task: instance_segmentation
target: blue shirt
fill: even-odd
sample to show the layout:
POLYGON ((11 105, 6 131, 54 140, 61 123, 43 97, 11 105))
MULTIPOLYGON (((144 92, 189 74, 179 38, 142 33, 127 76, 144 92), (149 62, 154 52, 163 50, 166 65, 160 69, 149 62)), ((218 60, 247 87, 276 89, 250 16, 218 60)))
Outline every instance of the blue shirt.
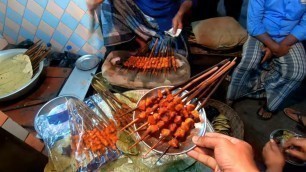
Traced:
POLYGON ((172 26, 172 20, 178 11, 180 7, 182 0, 134 0, 137 5, 142 11, 145 14, 155 19, 161 31, 169 30, 172 26))
POLYGON ((287 35, 291 34, 296 37, 299 41, 306 40, 306 4, 301 3, 302 0, 250 0, 248 9, 247 30, 251 36, 256 36, 260 35, 264 33, 268 33, 274 41, 278 42, 282 41, 287 35))

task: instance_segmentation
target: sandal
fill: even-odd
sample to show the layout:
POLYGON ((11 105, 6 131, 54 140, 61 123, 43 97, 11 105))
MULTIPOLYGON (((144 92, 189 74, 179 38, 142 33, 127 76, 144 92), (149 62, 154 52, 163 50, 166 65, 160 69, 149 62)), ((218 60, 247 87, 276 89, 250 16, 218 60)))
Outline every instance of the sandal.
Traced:
POLYGON ((258 117, 262 120, 268 120, 272 118, 273 114, 273 112, 268 109, 266 105, 263 105, 262 107, 258 109, 257 113, 258 117), (268 113, 269 115, 264 115, 266 112, 266 114, 268 113))
POLYGON ((282 111, 284 111, 285 115, 289 117, 291 119, 298 123, 298 124, 304 128, 306 128, 306 116, 301 115, 301 112, 295 110, 291 108, 286 108, 282 111))

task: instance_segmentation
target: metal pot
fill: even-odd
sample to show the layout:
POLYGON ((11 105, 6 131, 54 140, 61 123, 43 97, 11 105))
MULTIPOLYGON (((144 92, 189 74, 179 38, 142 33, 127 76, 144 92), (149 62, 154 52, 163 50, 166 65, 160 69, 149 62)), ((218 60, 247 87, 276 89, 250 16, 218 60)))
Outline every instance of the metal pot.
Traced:
MULTIPOLYGON (((42 73, 44 65, 43 61, 41 62, 40 62, 38 71, 37 72, 32 78, 30 81, 20 88, 8 94, 1 96, 0 97, 0 102, 2 102, 12 100, 22 96, 30 91, 37 83, 42 73)), ((25 53, 27 49, 8 49, 10 50, 6 50, 0 51, 0 59, 4 59, 13 57, 19 54, 25 53)))

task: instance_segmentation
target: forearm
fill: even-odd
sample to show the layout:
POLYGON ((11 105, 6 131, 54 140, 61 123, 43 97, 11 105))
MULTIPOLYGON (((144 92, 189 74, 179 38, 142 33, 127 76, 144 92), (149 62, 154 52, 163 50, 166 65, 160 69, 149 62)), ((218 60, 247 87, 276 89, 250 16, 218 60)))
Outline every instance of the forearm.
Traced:
POLYGON ((191 9, 192 5, 192 0, 186 0, 183 2, 182 3, 180 7, 178 13, 177 11, 177 15, 183 16, 183 15, 191 9))
POLYGON ((290 34, 286 36, 284 40, 282 40, 280 44, 286 45, 287 46, 291 46, 297 42, 298 42, 298 39, 294 36, 291 34, 290 34))
POLYGON ((272 50, 275 50, 277 48, 278 44, 278 43, 273 40, 267 33, 262 34, 257 36, 254 36, 267 47, 272 50))

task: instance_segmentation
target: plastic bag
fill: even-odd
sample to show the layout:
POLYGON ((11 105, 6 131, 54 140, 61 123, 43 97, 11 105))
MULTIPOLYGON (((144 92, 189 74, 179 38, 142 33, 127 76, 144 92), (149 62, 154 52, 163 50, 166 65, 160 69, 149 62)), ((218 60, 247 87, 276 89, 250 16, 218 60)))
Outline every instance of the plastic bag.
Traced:
MULTIPOLYGON (((35 119, 35 127, 38 134, 44 141, 49 155, 50 161, 48 165, 52 167, 53 170, 58 171, 94 171, 107 163, 118 158, 123 154, 117 149, 114 144, 116 140, 117 128, 112 115, 107 108, 107 107, 102 104, 103 112, 96 113, 91 109, 97 109, 97 107, 93 106, 87 101, 88 106, 81 101, 73 97, 67 96, 59 97, 53 100, 52 107, 46 106, 46 108, 42 109, 39 114, 35 119), (97 141, 93 139, 93 141, 87 136, 91 134, 91 135, 99 137, 102 133, 103 138, 97 141), (91 142, 99 143, 103 144, 92 150, 91 147, 91 142), (107 143, 111 139, 111 144, 107 143), (100 141, 103 140, 104 144, 100 141)), ((95 102, 99 103, 103 100, 95 98, 95 102)), ((92 146, 96 146, 98 144, 92 144, 92 146)))
POLYGON ((117 140, 117 130, 116 123, 105 115, 101 117, 95 114, 89 107, 79 100, 71 99, 68 102, 69 120, 71 135, 71 155, 73 160, 74 165, 78 171, 91 171, 97 169, 103 165, 107 162, 117 159, 122 153, 117 149, 115 145, 117 140))

